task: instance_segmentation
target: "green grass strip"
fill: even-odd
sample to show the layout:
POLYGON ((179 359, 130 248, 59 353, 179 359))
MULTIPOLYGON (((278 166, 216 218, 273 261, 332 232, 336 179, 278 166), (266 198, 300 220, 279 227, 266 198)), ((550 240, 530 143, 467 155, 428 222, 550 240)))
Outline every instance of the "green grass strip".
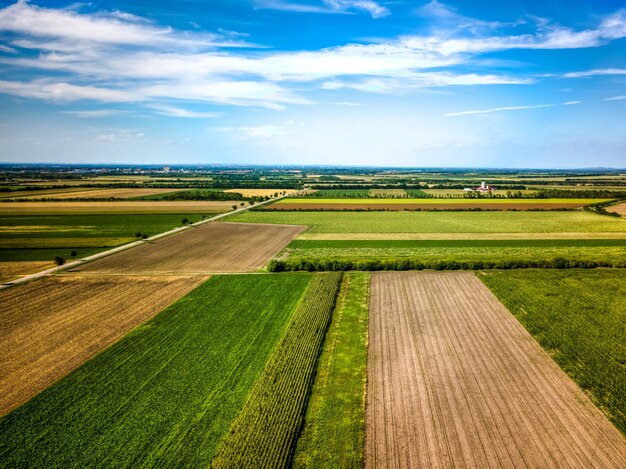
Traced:
POLYGON ((308 274, 286 275, 231 275, 212 278, 59 382, 0 420, 0 467, 136 467, 140 465, 154 467, 207 467, 214 456, 232 421, 239 413, 290 319, 311 278, 308 274))
POLYGON ((319 352, 330 321, 342 274, 324 273, 315 276, 278 345, 272 354, 241 412, 234 422, 217 458, 213 463, 214 467, 240 468, 247 467, 262 468, 285 467, 289 462, 302 422, 319 352))
POLYGON ((387 248, 436 248, 473 247, 616 247, 626 246, 626 238, 624 239, 524 239, 502 240, 294 240, 286 247, 294 249, 318 249, 322 248, 337 249, 368 248, 374 249, 387 248))
POLYGON ((612 270, 582 271, 578 270, 562 271, 527 271, 492 272, 477 275, 494 293, 574 381, 589 394, 598 406, 621 431, 626 435, 626 270, 612 270))
POLYGON ((297 445, 292 467, 331 468, 363 468, 366 375, 367 367, 368 308, 369 298, 369 273, 346 273, 344 278, 330 327, 326 337, 308 407, 303 431, 297 445))

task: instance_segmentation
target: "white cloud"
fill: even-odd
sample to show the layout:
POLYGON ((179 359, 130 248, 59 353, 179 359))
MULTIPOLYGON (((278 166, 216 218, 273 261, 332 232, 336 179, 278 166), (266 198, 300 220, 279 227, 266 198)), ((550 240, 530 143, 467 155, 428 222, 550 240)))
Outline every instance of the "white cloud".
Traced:
POLYGON ((13 54, 18 52, 15 48, 0 44, 0 52, 10 53, 13 54))
POLYGON ((267 9, 305 13, 340 14, 345 14, 356 11, 362 11, 370 14, 374 18, 380 18, 390 15, 389 9, 372 0, 322 0, 317 4, 307 4, 285 0, 255 0, 255 6, 259 9, 267 9))
POLYGON ((146 135, 141 131, 130 129, 121 129, 108 133, 96 135, 96 141, 101 142, 114 142, 134 140, 142 139, 146 135))
POLYGON ((64 114, 74 115, 78 117, 85 118, 97 118, 106 117, 123 114, 127 113, 127 111, 112 109, 104 109, 100 110, 84 110, 64 111, 60 111, 64 114))
POLYGON ((210 34, 200 34, 176 31, 169 27, 158 27, 145 19, 134 15, 119 11, 90 14, 81 14, 70 9, 61 9, 45 8, 30 4, 25 0, 18 0, 16 3, 0 10, 0 31, 24 34, 36 38, 55 38, 70 42, 77 41, 111 45, 116 44, 148 46, 203 47, 219 45, 228 45, 228 41, 222 41, 220 35, 210 34))
POLYGON ((562 105, 575 105, 583 103, 580 101, 569 101, 567 102, 563 102, 562 105))
POLYGON ((566 78, 581 78, 597 76, 618 75, 626 75, 626 69, 610 68, 605 69, 597 69, 585 71, 567 73, 563 75, 566 78))
POLYGON ((21 82, 0 80, 0 93, 10 94, 26 98, 36 98, 50 101, 65 102, 69 102, 83 100, 88 100, 106 102, 129 102, 140 100, 141 97, 133 93, 127 91, 96 87, 92 86, 78 86, 63 82, 57 83, 53 83, 43 80, 28 82, 21 82))
POLYGON ((606 98, 605 97, 604 101, 615 101, 626 100, 626 96, 623 96, 619 95, 621 96, 617 96, 606 98))
POLYGON ((344 106, 353 106, 351 107, 361 106, 361 104, 356 102, 353 102, 345 101, 343 102, 338 102, 334 103, 337 105, 344 106))
POLYGON ((501 107, 482 110, 476 110, 457 112, 443 114, 447 117, 454 117, 470 115, 481 115, 493 113, 498 112, 520 110, 533 109, 544 108, 554 106, 551 104, 540 104, 542 105, 521 106, 517 106, 501 107))
POLYGON ((190 118, 213 118, 217 116, 217 113, 207 112, 202 112, 192 111, 185 109, 166 105, 155 104, 151 105, 146 106, 155 111, 157 114, 167 116, 173 117, 190 118))

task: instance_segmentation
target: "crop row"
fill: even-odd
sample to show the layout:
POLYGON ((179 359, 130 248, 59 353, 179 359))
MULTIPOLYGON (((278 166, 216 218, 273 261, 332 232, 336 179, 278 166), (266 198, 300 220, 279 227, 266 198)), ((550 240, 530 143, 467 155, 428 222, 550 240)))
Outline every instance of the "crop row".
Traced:
POLYGON ((304 297, 252 391, 243 409, 234 422, 217 458, 213 462, 214 467, 285 467, 294 449, 298 432, 301 427, 320 349, 329 324, 342 275, 335 273, 317 274, 311 281, 304 297))

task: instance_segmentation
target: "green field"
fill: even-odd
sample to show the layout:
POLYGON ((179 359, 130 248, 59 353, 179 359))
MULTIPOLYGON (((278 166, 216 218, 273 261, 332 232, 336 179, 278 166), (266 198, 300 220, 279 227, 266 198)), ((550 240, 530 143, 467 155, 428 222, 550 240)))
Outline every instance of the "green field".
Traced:
POLYGON ((320 358, 301 436, 298 442, 293 462, 293 467, 330 467, 355 468, 363 466, 363 453, 365 434, 365 394, 367 363, 368 314, 369 296, 369 273, 345 273, 341 290, 320 358))
POLYGON ((341 199, 350 198, 363 198, 368 197, 369 189, 339 189, 337 190, 323 189, 321 190, 316 190, 313 192, 303 194, 297 197, 298 200, 302 200, 302 198, 314 197, 315 198, 343 198, 341 199))
POLYGON ((8 215, 0 216, 0 261, 43 260, 52 260, 56 255, 70 259, 70 251, 75 250, 78 258, 82 257, 135 240, 135 233, 139 232, 150 236, 182 226, 182 219, 186 218, 193 222, 201 220, 200 214, 171 214, 114 214, 46 215, 8 215))
POLYGON ((624 270, 568 271, 550 271, 533 270, 527 271, 492 272, 477 275, 485 283, 556 361, 592 398, 622 432, 626 434, 626 274, 624 270))
POLYGON ((580 211, 554 212, 376 212, 348 212, 339 214, 332 212, 291 212, 257 211, 239 214, 227 218, 228 221, 234 221, 252 223, 275 223, 309 225, 311 233, 583 233, 606 232, 626 234, 626 220, 580 211))
POLYGON ((403 198, 398 194, 394 193, 396 198, 392 194, 391 190, 381 190, 380 195, 376 196, 372 196, 372 190, 369 191, 372 198, 352 198, 346 199, 342 198, 318 197, 311 197, 303 198, 293 197, 283 199, 275 203, 280 205, 301 204, 330 204, 347 205, 358 204, 379 205, 430 204, 439 205, 443 206, 455 204, 462 204, 473 205, 477 204, 498 206, 503 204, 524 206, 530 204, 544 205, 551 204, 572 204, 587 205, 605 202, 611 199, 570 198, 566 199, 554 199, 550 198, 540 199, 518 199, 496 198, 452 198, 444 199, 430 198, 426 200, 422 198, 403 198))
POLYGON ((294 448, 303 419, 319 353, 332 313, 342 274, 332 273, 322 273, 314 276, 303 298, 286 330, 255 385, 244 407, 232 425, 220 451, 212 467, 286 467, 294 448))
MULTIPOLYGON (((0 420, 0 466, 8 467, 134 467, 138 465, 162 467, 207 467, 215 455, 232 422, 239 413, 282 335, 311 278, 308 274, 283 275, 231 275, 212 278, 56 384, 0 420)), ((302 346, 312 348, 311 335, 323 335, 323 331, 312 330, 302 337, 302 346)))

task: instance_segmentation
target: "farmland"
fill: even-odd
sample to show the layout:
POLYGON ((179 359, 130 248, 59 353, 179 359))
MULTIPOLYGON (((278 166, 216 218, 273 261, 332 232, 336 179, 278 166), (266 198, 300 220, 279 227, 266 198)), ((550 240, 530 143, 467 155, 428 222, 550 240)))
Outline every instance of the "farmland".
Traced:
POLYGON ((590 204, 606 202, 607 199, 517 199, 496 198, 490 199, 419 199, 401 198, 401 194, 388 192, 376 192, 378 198, 365 199, 359 198, 286 198, 266 207, 264 210, 402 210, 529 210, 576 209, 590 204))
POLYGON ((184 232, 160 239, 130 250, 115 254, 81 267, 79 271, 94 273, 168 273, 185 274, 220 272, 243 272, 256 270, 262 268, 272 256, 276 255, 303 227, 296 226, 236 224, 224 222, 220 223, 211 222, 194 227, 184 232))
POLYGON ((626 216, 626 203, 623 203, 618 205, 607 207, 607 211, 613 212, 618 214, 622 216, 626 216))
POLYGON ((179 191, 184 189, 154 189, 132 188, 106 189, 90 188, 85 190, 69 189, 54 191, 48 191, 44 190, 40 191, 33 191, 26 194, 22 192, 15 193, 15 200, 20 200, 26 198, 39 200, 44 199, 52 199, 56 200, 71 199, 131 199, 131 198, 148 196, 179 191))
POLYGON ((285 467, 293 451, 304 414, 319 352, 330 320, 342 274, 322 273, 314 276, 302 301, 295 312, 277 347, 272 354, 241 412, 235 420, 213 465, 215 467, 285 467))
POLYGON ((366 467, 525 467, 549 467, 582 465, 588 467, 622 467, 626 462, 626 441, 584 394, 558 367, 523 328, 472 273, 373 273, 369 323, 369 351, 366 427, 366 467))
POLYGON ((173 277, 153 278, 147 277, 107 278, 71 276, 66 278, 57 276, 44 279, 16 288, 0 292, 0 361, 0 416, 18 406, 49 386, 116 341, 136 326, 146 321, 172 302, 189 291, 201 281, 202 277, 173 277), (116 298, 112 304, 110 298, 116 298))
MULTIPOLYGON (((18 409, 0 420, 0 458, 6 466, 81 467, 98 465, 135 466, 139 460, 143 465, 158 466, 180 465, 200 467, 208 465, 262 371, 310 280, 306 273, 283 276, 267 275, 214 277, 65 378, 18 409)), ((324 331, 314 332, 314 336, 322 336, 324 331)))
POLYGON ((240 188, 236 189, 228 189, 224 192, 233 192, 241 194, 245 197, 258 196, 272 196, 277 193, 282 193, 284 192, 288 195, 297 192, 293 189, 286 189, 282 188, 270 189, 251 189, 240 188))
POLYGON ((0 261, 52 261, 56 255, 70 259, 70 251, 76 251, 76 258, 84 257, 99 251, 135 240, 137 233, 152 235, 167 231, 182 225, 182 219, 186 218, 192 221, 198 221, 202 218, 199 214, 187 213, 145 214, 81 214, 53 215, 35 214, 26 210, 26 214, 0 215, 0 261))
POLYGON ((234 202, 230 201, 185 201, 181 202, 157 201, 107 201, 101 202, 79 201, 55 202, 0 202, 0 215, 62 215, 95 214, 154 214, 177 213, 193 213, 197 214, 216 213, 230 211, 234 202))
POLYGON ((366 371, 367 365, 367 324, 369 296, 369 273, 345 273, 341 290, 320 358, 301 437, 299 439, 293 462, 293 467, 362 467, 363 463, 366 371))
POLYGON ((623 369, 626 359, 626 276, 623 270, 583 271, 572 270, 568 271, 540 271, 490 272, 479 277, 548 352, 564 371, 568 373, 580 387, 589 393, 594 401, 624 434, 626 434, 626 374, 623 369))
POLYGON ((229 221, 252 223, 273 223, 303 225, 310 225, 308 233, 582 233, 594 233, 601 232, 626 234, 626 220, 601 216, 586 212, 419 212, 402 212, 398 213, 388 212, 351 212, 338 214, 330 212, 309 212, 305 213, 291 212, 284 213, 268 212, 249 212, 232 216, 229 221))

